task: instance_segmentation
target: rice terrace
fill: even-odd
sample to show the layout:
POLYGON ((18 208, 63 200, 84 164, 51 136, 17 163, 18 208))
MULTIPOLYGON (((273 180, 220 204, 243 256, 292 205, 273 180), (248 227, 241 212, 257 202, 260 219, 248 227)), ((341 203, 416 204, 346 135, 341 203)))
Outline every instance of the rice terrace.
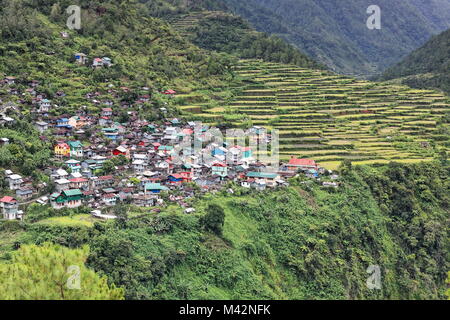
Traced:
MULTIPOLYGON (((235 72, 243 79, 243 87, 233 88, 237 93, 230 99, 195 105, 185 105, 180 107, 188 117, 208 123, 218 124, 228 119, 236 126, 242 125, 247 121, 256 126, 262 126, 279 130, 280 138, 280 159, 287 159, 293 156, 313 158, 326 168, 335 169, 341 161, 347 159, 357 164, 385 163, 390 161, 405 162, 416 162, 432 159, 435 154, 434 147, 438 145, 448 147, 448 141, 442 121, 450 105, 450 99, 437 91, 429 90, 419 90, 396 84, 371 82, 334 74, 324 70, 313 70, 289 65, 251 60, 241 60, 235 72)), ((216 96, 227 96, 218 92, 216 96)))

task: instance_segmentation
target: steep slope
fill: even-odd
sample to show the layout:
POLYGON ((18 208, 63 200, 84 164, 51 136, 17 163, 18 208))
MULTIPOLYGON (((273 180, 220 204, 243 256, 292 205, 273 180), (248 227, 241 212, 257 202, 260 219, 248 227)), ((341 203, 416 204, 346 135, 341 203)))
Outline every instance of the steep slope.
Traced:
POLYGON ((141 213, 125 219, 120 223, 98 224, 92 228, 28 225, 26 233, 16 240, 20 243, 51 241, 71 246, 90 245, 91 254, 87 262, 96 272, 107 275, 110 281, 126 289, 126 299, 442 299, 449 265, 447 257, 449 246, 448 235, 449 169, 433 164, 403 165, 392 164, 379 169, 366 167, 342 170, 341 186, 336 190, 323 188, 313 182, 291 181, 291 187, 267 192, 253 192, 233 185, 234 194, 223 192, 200 199, 193 204, 197 210, 197 214, 187 215, 177 208, 171 206, 160 213, 141 213), (206 231, 202 220, 208 204, 218 204, 225 209, 225 221, 222 235, 206 231), (370 265, 379 265, 381 273, 381 290, 369 290, 366 284, 369 275, 366 271, 370 265))
POLYGON ((236 55, 241 58, 256 58, 274 62, 290 63, 305 67, 324 68, 322 66, 301 52, 296 48, 280 38, 255 31, 250 25, 239 16, 231 13, 225 2, 216 0, 187 1, 179 0, 162 0, 154 1, 142 0, 146 5, 151 15, 164 18, 177 30, 190 41, 202 48, 236 55))
POLYGON ((87 0, 79 1, 82 9, 82 30, 68 30, 65 24, 68 17, 65 10, 74 1, 60 1, 54 4, 48 3, 36 5, 35 1, 1 1, 0 12, 1 33, 0 44, 0 75, 17 77, 24 80, 39 80, 42 87, 46 87, 50 98, 59 90, 64 91, 70 103, 80 102, 80 89, 85 93, 94 91, 98 88, 105 88, 109 85, 137 87, 147 86, 157 90, 170 84, 188 82, 194 85, 211 77, 220 77, 224 74, 227 63, 222 56, 205 52, 184 39, 163 20, 150 17, 144 7, 132 1, 104 1, 99 5, 87 0), (95 69, 91 67, 94 57, 110 57, 113 64, 110 68, 95 69), (76 65, 74 55, 79 52, 86 54, 89 60, 87 65, 76 65), (68 37, 60 36, 63 31, 68 33, 68 37))
MULTIPOLYGON (((430 90, 417 90, 394 84, 370 82, 333 74, 329 72, 255 60, 242 60, 236 69, 236 73, 246 80, 230 99, 224 101, 207 103, 202 105, 181 105, 186 117, 206 122, 230 126, 246 126, 257 125, 279 130, 280 138, 280 158, 287 160, 293 155, 300 157, 313 158, 326 168, 335 169, 341 161, 346 159, 359 163, 385 163, 389 161, 414 162, 433 159, 441 150, 447 150, 450 146, 450 127, 449 122, 450 100, 443 94, 430 90)), ((217 92, 225 89, 217 88, 217 92)))
POLYGON ((450 29, 434 37, 422 47, 412 53, 398 64, 388 69, 380 79, 387 80, 398 78, 404 84, 417 88, 437 88, 450 94, 450 29))
POLYGON ((319 68, 324 68, 307 56, 302 53, 296 48, 280 38, 255 31, 251 26, 240 17, 221 11, 198 11, 181 15, 172 16, 168 19, 174 27, 179 30, 192 42, 202 48, 209 50, 229 53, 237 56, 241 58, 253 58, 262 59, 266 61, 288 63, 297 65, 302 67, 319 68))
POLYGON ((225 0, 231 9, 250 21, 258 31, 279 35, 334 71, 341 73, 366 77, 379 74, 389 66, 397 62, 403 57, 426 42, 432 35, 437 34, 450 27, 450 2, 443 0, 425 0, 399 1, 381 0, 376 3, 381 7, 382 21, 382 30, 369 30, 366 26, 366 21, 369 16, 366 12, 367 8, 374 3, 369 0, 342 1, 334 0, 315 1, 311 0, 251 0, 247 1, 225 0))

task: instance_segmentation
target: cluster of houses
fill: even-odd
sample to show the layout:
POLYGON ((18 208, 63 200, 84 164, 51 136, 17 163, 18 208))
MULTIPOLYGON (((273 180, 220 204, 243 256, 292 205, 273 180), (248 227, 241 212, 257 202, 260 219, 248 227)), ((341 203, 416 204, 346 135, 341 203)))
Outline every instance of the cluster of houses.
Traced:
MULTIPOLYGON (((128 117, 126 122, 118 123, 119 111, 130 110, 127 106, 114 107, 113 100, 101 100, 101 93, 91 93, 86 96, 93 104, 99 106, 99 112, 95 114, 89 113, 86 108, 80 108, 74 115, 51 116, 47 113, 56 106, 44 96, 33 90, 38 83, 32 82, 26 92, 33 96, 35 120, 34 125, 41 134, 43 140, 50 136, 56 137, 57 141, 53 147, 54 165, 46 169, 45 173, 50 177, 51 184, 34 184, 30 178, 24 178, 8 170, 4 170, 10 191, 15 192, 15 197, 5 196, 0 201, 4 219, 21 219, 24 213, 18 209, 19 204, 25 203, 35 200, 43 205, 48 203, 55 209, 74 208, 84 205, 96 210, 122 203, 127 203, 145 207, 161 205, 165 201, 173 201, 188 208, 187 199, 194 197, 197 192, 212 192, 222 189, 227 182, 233 181, 245 188, 260 190, 288 185, 287 179, 301 172, 312 178, 317 178, 326 171, 313 160, 291 157, 289 162, 282 164, 279 170, 268 170, 268 165, 256 159, 251 148, 230 144, 226 142, 206 144, 209 127, 195 122, 183 122, 176 118, 157 124, 139 118, 137 111, 126 111, 128 117), (174 154, 180 144, 197 139, 201 140, 201 152, 184 154, 175 160, 174 154), (42 193, 44 188, 51 191, 47 194, 42 193), (209 161, 204 162, 204 155, 208 156, 209 161), (194 134, 200 127, 200 134, 194 134)), ((262 127, 254 127, 249 130, 253 139, 271 141, 271 134, 262 127)), ((150 99, 149 93, 138 96, 137 105, 150 99)), ((3 84, 9 86, 15 82, 8 77, 3 80, 3 84)), ((165 94, 175 94, 174 90, 166 90, 165 94)), ((337 186, 336 181, 326 186, 337 186)), ((85 55, 79 55, 79 59, 84 59, 85 55)))
MULTIPOLYGON (((98 58, 100 57, 95 57, 92 61, 92 68, 110 67, 113 65, 112 60, 108 57, 98 58)), ((82 53, 75 53, 74 56, 76 63, 80 65, 86 65, 88 62, 88 57, 86 54, 82 53)))

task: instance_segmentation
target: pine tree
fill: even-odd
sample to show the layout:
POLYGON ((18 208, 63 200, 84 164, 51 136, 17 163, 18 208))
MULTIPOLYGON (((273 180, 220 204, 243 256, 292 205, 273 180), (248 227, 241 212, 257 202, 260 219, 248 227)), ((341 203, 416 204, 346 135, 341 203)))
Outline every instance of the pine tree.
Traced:
POLYGON ((124 296, 123 289, 113 286, 108 286, 106 277, 102 278, 84 264, 87 258, 89 249, 87 246, 80 249, 71 249, 58 245, 47 243, 42 246, 30 245, 24 245, 17 251, 12 254, 11 262, 0 263, 0 299, 5 300, 122 300, 124 296))

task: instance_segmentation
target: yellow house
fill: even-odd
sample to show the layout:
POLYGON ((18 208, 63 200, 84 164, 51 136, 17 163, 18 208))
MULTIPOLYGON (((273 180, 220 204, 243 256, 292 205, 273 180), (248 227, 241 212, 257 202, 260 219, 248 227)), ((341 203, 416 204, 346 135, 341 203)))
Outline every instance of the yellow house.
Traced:
POLYGON ((85 124, 85 118, 83 117, 74 116, 69 119, 69 125, 77 129, 78 129, 84 126, 85 124))
POLYGON ((56 156, 59 157, 69 157, 70 155, 70 148, 68 144, 66 143, 59 143, 55 146, 54 151, 56 156))

